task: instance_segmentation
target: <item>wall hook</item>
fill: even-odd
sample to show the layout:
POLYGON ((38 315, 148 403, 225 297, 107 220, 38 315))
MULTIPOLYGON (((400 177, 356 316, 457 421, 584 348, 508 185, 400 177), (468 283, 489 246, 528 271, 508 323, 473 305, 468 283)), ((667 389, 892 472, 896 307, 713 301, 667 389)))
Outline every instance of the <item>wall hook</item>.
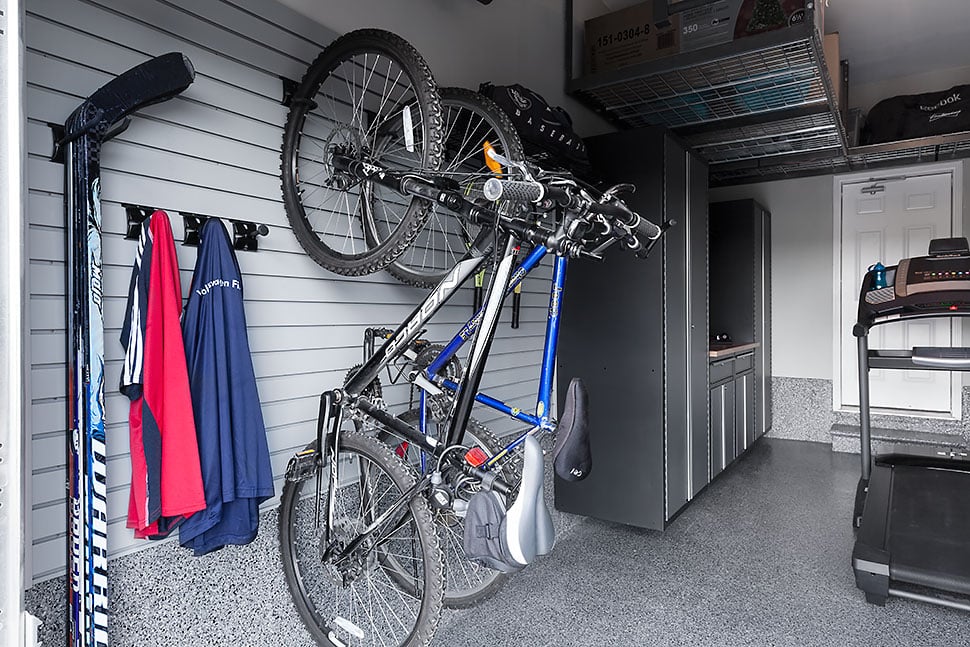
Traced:
POLYGON ((128 240, 138 240, 140 237, 143 223, 157 210, 153 207, 124 203, 122 203, 126 213, 127 227, 125 237, 128 240))
POLYGON ((199 246, 201 241, 200 232, 203 225, 209 217, 205 215, 186 212, 179 212, 183 219, 184 232, 183 245, 188 246, 199 246))
POLYGON ((244 221, 231 221, 233 226, 233 245, 236 250, 251 251, 258 251, 258 243, 257 236, 268 236, 269 230, 265 224, 244 221))

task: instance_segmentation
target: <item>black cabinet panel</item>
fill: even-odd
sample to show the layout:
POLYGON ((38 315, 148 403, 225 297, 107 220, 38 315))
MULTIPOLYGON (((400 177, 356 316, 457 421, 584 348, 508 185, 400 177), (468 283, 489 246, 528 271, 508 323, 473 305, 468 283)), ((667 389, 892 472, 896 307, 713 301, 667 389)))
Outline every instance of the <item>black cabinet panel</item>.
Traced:
POLYGON ((688 318, 689 330, 687 360, 689 368, 688 381, 688 409, 689 413, 691 470, 690 479, 692 497, 698 494, 710 481, 708 474, 709 454, 707 422, 709 415, 708 399, 704 396, 709 385, 707 372, 709 331, 708 320, 708 229, 709 205, 707 187, 708 170, 706 165, 693 156, 687 156, 688 187, 687 223, 690 228, 688 236, 688 259, 690 290, 688 300, 688 318))
POLYGON ((559 403, 564 402, 564 389, 573 377, 582 377, 590 393, 589 420, 593 467, 586 479, 578 483, 556 480, 555 499, 557 509, 634 525, 652 526, 664 517, 664 482, 654 476, 664 472, 664 452, 658 450, 663 414, 663 310, 655 305, 662 301, 661 260, 659 253, 644 261, 616 249, 601 262, 573 261, 568 268, 563 301, 558 364, 559 403))
POLYGON ((709 393, 710 413, 710 466, 712 479, 718 475, 735 458, 735 391, 733 379, 732 381, 712 386, 709 393))
POLYGON ((593 466, 589 476, 578 484, 555 479, 555 505, 560 510, 660 530, 709 479, 708 421, 706 271, 707 166, 661 128, 648 128, 594 137, 586 141, 592 168, 608 183, 632 182, 638 188, 628 201, 635 210, 654 221, 674 219, 678 222, 645 262, 619 248, 611 249, 602 263, 579 260, 570 263, 566 283, 558 360, 559 398, 573 376, 582 376, 589 390, 593 466))

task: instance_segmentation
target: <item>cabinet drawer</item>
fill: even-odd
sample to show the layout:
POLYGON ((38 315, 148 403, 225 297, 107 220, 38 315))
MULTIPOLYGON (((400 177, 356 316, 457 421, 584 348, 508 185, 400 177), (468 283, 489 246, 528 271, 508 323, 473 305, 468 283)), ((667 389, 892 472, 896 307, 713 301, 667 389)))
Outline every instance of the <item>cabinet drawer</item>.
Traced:
POLYGON ((735 357, 715 362, 711 362, 709 366, 709 381, 712 385, 724 380, 733 378, 735 361, 735 357))
POLYGON ((744 353, 746 354, 739 355, 734 358, 735 368, 735 372, 740 373, 752 369, 754 365, 754 353, 744 353))

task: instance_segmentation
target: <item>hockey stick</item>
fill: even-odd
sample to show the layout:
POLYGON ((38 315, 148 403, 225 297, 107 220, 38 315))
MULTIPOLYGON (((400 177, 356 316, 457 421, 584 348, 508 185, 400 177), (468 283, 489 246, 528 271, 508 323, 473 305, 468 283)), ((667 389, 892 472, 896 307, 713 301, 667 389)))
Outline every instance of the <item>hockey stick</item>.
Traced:
POLYGON ((104 349, 102 296, 100 185, 100 145, 127 128, 129 115, 142 108, 176 96, 192 83, 195 71, 187 57, 179 53, 170 53, 142 63, 107 83, 78 106, 65 123, 62 138, 55 143, 55 156, 64 151, 66 228, 68 382, 67 386, 68 456, 68 644, 74 647, 106 647, 108 643, 107 624, 108 601, 106 488, 104 420, 104 349))

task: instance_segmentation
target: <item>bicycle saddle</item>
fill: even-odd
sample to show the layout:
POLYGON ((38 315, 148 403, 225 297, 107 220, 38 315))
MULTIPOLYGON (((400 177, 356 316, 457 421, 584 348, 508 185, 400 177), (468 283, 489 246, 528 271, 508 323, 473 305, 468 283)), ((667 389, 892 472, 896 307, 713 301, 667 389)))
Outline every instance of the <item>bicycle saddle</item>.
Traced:
POLYGON ((537 555, 543 555, 550 552, 555 542, 555 533, 551 517, 544 498, 544 463, 542 451, 537 440, 529 434, 524 441, 522 476, 517 496, 511 506, 506 509, 500 496, 488 487, 475 494, 469 502, 465 520, 464 549, 467 558, 501 572, 514 572, 531 563, 537 555))
POLYGON ((588 427, 588 395, 584 384, 580 378, 572 378, 567 391, 564 406, 564 412, 558 425, 556 442, 554 448, 554 463, 555 473, 561 478, 568 481, 580 481, 587 476, 592 466, 588 427))
POLYGON ((552 549, 555 542, 555 532, 551 516, 544 498, 544 463, 543 454, 539 443, 531 434, 525 437, 524 446, 522 477, 517 497, 507 511, 504 538, 513 559, 523 566, 532 562, 536 556, 548 554, 552 549))

